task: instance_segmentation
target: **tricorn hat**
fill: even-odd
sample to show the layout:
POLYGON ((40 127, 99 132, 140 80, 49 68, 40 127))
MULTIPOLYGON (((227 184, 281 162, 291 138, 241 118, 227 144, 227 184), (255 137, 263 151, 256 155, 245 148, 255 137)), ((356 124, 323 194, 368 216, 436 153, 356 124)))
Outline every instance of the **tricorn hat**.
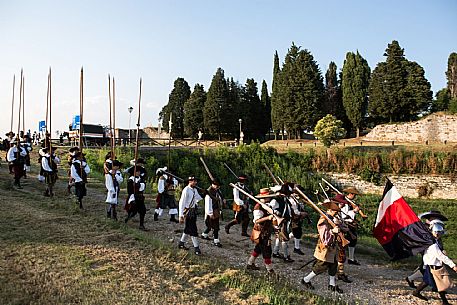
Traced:
POLYGON ((359 195, 361 193, 354 187, 348 187, 344 189, 343 190, 344 193, 359 195))
POLYGON ((430 210, 432 211, 425 212, 419 215, 420 220, 421 219, 425 219, 429 220, 438 219, 442 221, 448 221, 448 219, 446 216, 442 215, 440 211, 434 210, 430 210))

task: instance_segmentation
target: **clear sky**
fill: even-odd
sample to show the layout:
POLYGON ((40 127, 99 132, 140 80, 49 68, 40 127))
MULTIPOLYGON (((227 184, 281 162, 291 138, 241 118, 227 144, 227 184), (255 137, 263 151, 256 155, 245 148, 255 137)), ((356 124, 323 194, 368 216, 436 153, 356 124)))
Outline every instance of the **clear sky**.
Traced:
POLYGON ((159 111, 166 104, 175 79, 183 76, 193 90, 194 83, 201 83, 207 89, 217 68, 222 66, 226 75, 244 84, 247 78, 254 78, 260 86, 264 78, 271 90, 273 54, 277 50, 282 61, 292 42, 312 52, 324 75, 330 61, 334 61, 341 70, 346 52, 358 50, 373 70, 378 62, 384 60, 383 51, 392 40, 398 40, 408 59, 419 63, 425 70, 434 92, 446 86, 445 73, 449 54, 457 51, 457 0, 448 0, 320 1, 234 0, 228 1, 206 0, 120 1, 116 0, 104 1, 85 0, 71 1, 12 1, 0 0, 0 136, 10 129, 12 86, 13 74, 17 74, 14 125, 17 131, 17 121, 20 68, 24 68, 25 78, 26 128, 36 131, 39 120, 44 120, 45 112, 48 67, 52 66, 53 131, 66 130, 73 116, 79 113, 79 72, 82 65, 85 73, 85 123, 109 124, 108 87, 108 72, 116 78, 117 126, 127 128, 129 124, 128 106, 134 106, 131 127, 136 123, 139 77, 143 77, 143 89, 141 125, 156 125, 159 111))

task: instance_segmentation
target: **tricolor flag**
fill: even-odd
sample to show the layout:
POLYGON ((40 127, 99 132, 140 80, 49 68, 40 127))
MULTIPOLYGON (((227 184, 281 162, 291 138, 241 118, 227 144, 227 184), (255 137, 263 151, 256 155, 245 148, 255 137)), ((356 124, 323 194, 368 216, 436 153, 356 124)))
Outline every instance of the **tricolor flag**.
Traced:
POLYGON ((379 207, 375 225, 373 231, 373 235, 383 247, 392 260, 397 260, 415 255, 425 250, 429 246, 434 243, 434 239, 432 235, 425 224, 420 221, 420 220, 398 191, 391 181, 387 180, 382 199, 379 207))

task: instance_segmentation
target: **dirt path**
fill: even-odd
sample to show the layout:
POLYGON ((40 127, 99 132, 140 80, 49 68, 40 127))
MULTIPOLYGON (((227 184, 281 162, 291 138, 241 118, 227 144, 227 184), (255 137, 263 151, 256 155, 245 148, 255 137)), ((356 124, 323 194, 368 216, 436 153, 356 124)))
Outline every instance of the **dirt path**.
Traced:
MULTIPOLYGON (((439 304, 438 295, 427 290, 424 295, 432 299, 428 302, 422 301, 412 296, 412 289, 408 288, 403 278, 410 273, 409 269, 395 269, 385 261, 372 256, 355 254, 363 266, 346 266, 347 273, 354 282, 350 284, 340 282, 336 283, 345 291, 343 295, 332 294, 327 291, 328 275, 320 275, 313 280, 313 284, 316 288, 315 293, 321 295, 346 301, 353 304, 439 304)), ((254 247, 249 239, 240 236, 240 225, 231 228, 231 234, 227 235, 222 229, 220 233, 220 239, 223 247, 219 248, 212 245, 212 241, 201 240, 202 260, 206 257, 216 257, 236 268, 244 268, 248 257, 254 247)), ((105 191, 102 183, 97 181, 91 181, 88 188, 88 195, 84 200, 84 211, 79 211, 73 198, 66 195, 66 179, 61 169, 61 178, 56 185, 56 198, 67 198, 66 203, 74 205, 74 214, 80 213, 101 218, 105 218, 105 191)), ((310 265, 301 270, 296 270, 305 262, 311 260, 314 249, 314 241, 307 237, 302 248, 306 255, 302 256, 291 253, 295 263, 285 263, 277 259, 272 259, 276 273, 294 285, 300 288, 300 279, 312 269, 310 265)), ((152 197, 148 197, 146 202, 149 210, 146 216, 146 227, 150 228, 149 234, 176 245, 181 235, 183 225, 171 223, 165 213, 159 221, 153 221, 152 197)), ((24 180, 24 189, 17 194, 25 196, 31 193, 36 194, 44 191, 44 185, 37 182, 33 173, 28 180, 24 180)), ((57 230, 62 229, 59 225, 58 217, 51 220, 44 214, 44 221, 41 225, 53 224, 49 230, 57 230)), ((79 244, 84 244, 86 237, 91 235, 91 229, 84 230, 84 238, 75 233, 75 238, 79 244)), ((120 240, 119 244, 133 242, 128 240, 124 241, 120 234, 110 230, 107 235, 120 240)), ((96 236, 89 244, 93 243, 98 237, 102 245, 112 238, 104 236, 96 236)), ((457 302, 456 291, 454 287, 449 296, 450 303, 457 302)), ((67 230, 79 231, 74 225, 61 224, 67 230)), ((200 232, 204 229, 203 218, 199 216, 198 227, 200 232)), ((133 228, 138 227, 138 219, 133 219, 128 225, 133 228)), ((228 221, 230 212, 226 210, 226 220, 221 222, 221 229, 228 221)), ((119 222, 122 222, 125 215, 125 211, 119 211, 119 222)), ((0 175, 7 175, 6 169, 4 165, 0 168, 0 175)), ((262 266, 262 259, 257 259, 257 265, 262 266)), ((97 245, 91 245, 93 251, 97 251, 97 245)), ((59 199, 51 199, 46 198, 42 200, 56 201, 59 199)), ((121 198, 125 198, 125 191, 121 194, 121 198)), ((6 199, 6 194, 2 194, 2 200, 6 199)), ((126 253, 117 253, 121 257, 126 253)), ((150 262, 157 265, 157 260, 150 262)), ((266 272, 262 271, 256 271, 260 274, 266 272)), ((293 248, 292 242, 288 248, 293 248)), ((188 239, 188 245, 192 244, 188 239)), ((136 255, 141 256, 139 251, 136 255)), ((212 299, 209 297, 205 302, 212 299)), ((31 224, 32 228, 36 224, 31 224)))

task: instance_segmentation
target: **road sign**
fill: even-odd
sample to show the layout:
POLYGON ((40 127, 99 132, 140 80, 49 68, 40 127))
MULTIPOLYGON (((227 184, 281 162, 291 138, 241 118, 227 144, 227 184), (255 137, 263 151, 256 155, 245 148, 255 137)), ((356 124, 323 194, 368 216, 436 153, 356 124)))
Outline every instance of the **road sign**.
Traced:
POLYGON ((39 132, 43 132, 46 131, 46 125, 45 121, 39 121, 39 129, 38 127, 39 132))

